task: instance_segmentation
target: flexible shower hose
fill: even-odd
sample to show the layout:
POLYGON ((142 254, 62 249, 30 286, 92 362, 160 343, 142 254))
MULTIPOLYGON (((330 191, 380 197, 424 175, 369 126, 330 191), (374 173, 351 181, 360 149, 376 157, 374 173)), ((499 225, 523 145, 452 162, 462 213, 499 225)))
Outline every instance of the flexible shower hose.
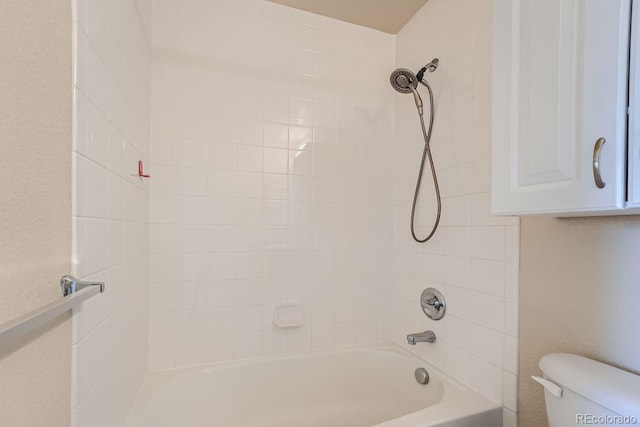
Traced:
POLYGON ((418 176, 414 194, 411 215, 411 233, 414 240, 419 243, 424 243, 431 239, 435 232, 439 224, 441 213, 441 197, 436 173, 433 158, 431 153, 430 142, 434 119, 434 99, 432 90, 430 86, 424 79, 419 82, 427 87, 429 93, 430 107, 430 118, 428 132, 426 129, 423 114, 419 114, 420 122, 423 135, 425 142, 418 176), (431 231, 426 238, 421 239, 416 235, 415 228, 415 212, 425 164, 427 158, 428 158, 433 180, 437 201, 437 214, 431 231))

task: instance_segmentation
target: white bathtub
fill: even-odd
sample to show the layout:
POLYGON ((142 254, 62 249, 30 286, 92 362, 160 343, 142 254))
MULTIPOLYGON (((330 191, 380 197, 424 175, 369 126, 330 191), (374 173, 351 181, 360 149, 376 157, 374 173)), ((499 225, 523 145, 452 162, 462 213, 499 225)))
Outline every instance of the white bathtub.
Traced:
POLYGON ((126 427, 400 427, 500 427, 502 423, 502 411, 500 406, 450 379, 431 366, 396 346, 377 346, 276 358, 267 360, 237 362, 202 367, 151 373, 139 394, 126 427), (431 378, 428 385, 421 385, 414 379, 414 370, 419 367, 426 368, 431 378))

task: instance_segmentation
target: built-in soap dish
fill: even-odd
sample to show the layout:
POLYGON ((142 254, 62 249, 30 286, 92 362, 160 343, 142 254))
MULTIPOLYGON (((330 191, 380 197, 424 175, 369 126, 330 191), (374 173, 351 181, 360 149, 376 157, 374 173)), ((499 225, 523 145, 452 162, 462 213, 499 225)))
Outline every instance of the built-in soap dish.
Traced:
POLYGON ((274 307, 274 312, 273 323, 278 328, 296 328, 303 325, 303 321, 302 308, 301 304, 295 303, 289 303, 285 304, 279 304, 274 307))

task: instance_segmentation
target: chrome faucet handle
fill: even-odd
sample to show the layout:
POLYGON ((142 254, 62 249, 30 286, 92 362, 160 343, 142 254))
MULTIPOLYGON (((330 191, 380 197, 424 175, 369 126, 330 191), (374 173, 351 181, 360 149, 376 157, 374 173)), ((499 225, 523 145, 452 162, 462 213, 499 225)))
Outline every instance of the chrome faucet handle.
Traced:
POLYGON ((444 306, 444 305, 436 296, 423 300, 423 305, 426 305, 434 309, 434 310, 438 310, 444 306))
POLYGON ((433 288, 426 288, 422 293, 420 299, 421 306, 423 311, 429 318, 433 320, 437 320, 441 319, 444 315, 446 311, 446 304, 445 300, 443 296, 437 289, 433 288))

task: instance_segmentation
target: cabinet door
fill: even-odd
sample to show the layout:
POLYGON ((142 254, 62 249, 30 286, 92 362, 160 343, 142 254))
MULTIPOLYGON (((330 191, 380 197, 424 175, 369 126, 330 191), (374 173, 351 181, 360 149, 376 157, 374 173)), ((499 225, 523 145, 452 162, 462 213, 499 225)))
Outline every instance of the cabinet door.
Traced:
POLYGON ((630 0, 494 0, 493 120, 492 185, 493 212, 500 214, 540 214, 575 215, 610 211, 625 208, 626 176, 626 126, 629 28, 631 7, 630 0), (605 187, 599 189, 594 178, 594 148, 599 138, 605 138, 599 160, 599 168, 605 187))
POLYGON ((629 90, 629 123, 628 178, 627 188, 628 188, 628 208, 640 208, 640 1, 633 0, 633 25, 631 31, 631 51, 629 90))

